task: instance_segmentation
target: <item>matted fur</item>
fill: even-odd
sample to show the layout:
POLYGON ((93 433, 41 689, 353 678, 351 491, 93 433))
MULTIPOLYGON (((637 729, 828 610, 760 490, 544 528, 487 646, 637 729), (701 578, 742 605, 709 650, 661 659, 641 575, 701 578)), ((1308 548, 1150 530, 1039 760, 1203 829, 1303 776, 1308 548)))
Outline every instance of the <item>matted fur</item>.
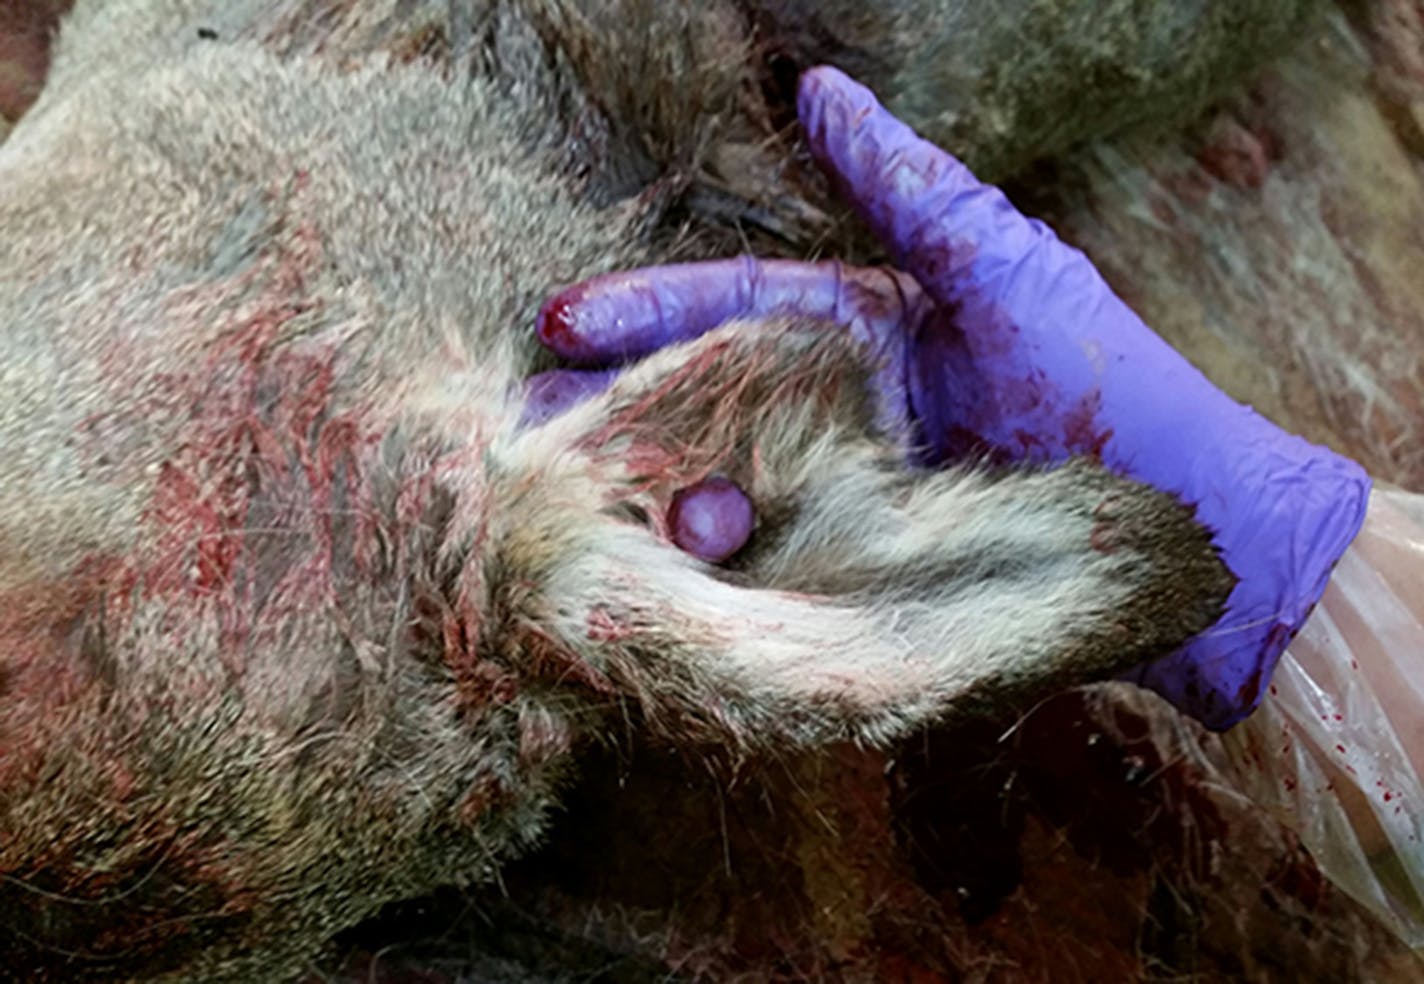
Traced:
POLYGON ((47 91, 0 150, 0 489, 0 907, 0 965, 31 978, 280 979, 328 938, 389 900, 483 879, 537 837, 576 743, 601 732, 628 701, 669 741, 747 747, 890 740, 928 721, 1107 675, 1168 648, 1215 620, 1231 580, 1186 508, 1085 461, 1048 472, 916 471, 870 421, 865 358, 832 326, 777 322, 732 325, 635 366, 605 395, 537 429, 518 429, 522 378, 543 363, 530 330, 535 305, 555 286, 598 272, 699 250, 681 194, 755 142, 761 117, 744 104, 753 82, 730 9, 536 1, 474 4, 448 24, 444 4, 150 0, 80 4, 62 38, 47 91), (659 524, 673 490, 714 471, 749 489, 762 517, 753 544, 731 569, 710 568, 674 549, 659 524), (624 39, 647 38, 642 61, 624 39))

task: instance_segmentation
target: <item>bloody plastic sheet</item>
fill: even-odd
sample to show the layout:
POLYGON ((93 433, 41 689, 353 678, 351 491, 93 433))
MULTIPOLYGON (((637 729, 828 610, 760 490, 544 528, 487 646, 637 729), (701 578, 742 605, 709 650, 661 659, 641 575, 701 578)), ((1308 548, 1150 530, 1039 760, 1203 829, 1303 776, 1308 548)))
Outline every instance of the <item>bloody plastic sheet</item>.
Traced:
POLYGON ((1224 771, 1242 792, 1295 830, 1322 870, 1335 884, 1379 915, 1410 947, 1424 947, 1424 495, 1380 488, 1373 493, 1365 529, 1339 563, 1321 603, 1279 665, 1259 712, 1224 737, 1224 771))

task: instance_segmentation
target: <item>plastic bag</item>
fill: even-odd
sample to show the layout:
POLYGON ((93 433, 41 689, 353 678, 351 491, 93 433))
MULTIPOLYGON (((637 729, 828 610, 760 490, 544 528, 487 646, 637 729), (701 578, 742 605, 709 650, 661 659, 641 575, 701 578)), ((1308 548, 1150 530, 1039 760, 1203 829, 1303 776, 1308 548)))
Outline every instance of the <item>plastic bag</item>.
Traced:
POLYGON ((1224 736, 1225 768, 1233 784, 1295 831, 1327 877, 1382 918, 1412 947, 1424 947, 1424 496, 1391 489, 1375 489, 1364 529, 1336 568, 1323 599, 1280 663, 1258 712, 1224 736))

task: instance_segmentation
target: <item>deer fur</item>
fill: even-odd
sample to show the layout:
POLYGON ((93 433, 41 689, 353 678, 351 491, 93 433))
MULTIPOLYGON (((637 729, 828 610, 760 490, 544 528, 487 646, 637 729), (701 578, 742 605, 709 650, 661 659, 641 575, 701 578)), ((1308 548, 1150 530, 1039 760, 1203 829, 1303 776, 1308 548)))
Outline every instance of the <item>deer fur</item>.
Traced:
MULTIPOLYGON (((1188 508, 1082 460, 1054 470, 910 467, 903 441, 877 430, 865 380, 873 367, 836 326, 785 320, 737 323, 633 365, 608 392, 537 428, 519 427, 523 379, 550 363, 533 342, 533 313, 551 289, 598 272, 720 250, 727 225, 705 203, 755 199, 730 177, 771 139, 770 112, 755 106, 750 36, 735 6, 495 0, 462 6, 328 0, 81 1, 58 40, 46 90, 0 149, 0 966, 29 980, 279 981, 299 970, 331 936, 388 901, 483 879, 537 840, 578 746, 632 720, 681 746, 754 751, 848 739, 883 744, 943 718, 1013 706, 1073 682, 1106 677, 1169 649, 1216 620, 1232 580, 1188 508), (727 567, 711 567, 673 548, 661 519, 675 490, 714 472, 734 477, 758 506, 753 543, 727 567)), ((820 210, 816 190, 785 184, 779 194, 820 210)))

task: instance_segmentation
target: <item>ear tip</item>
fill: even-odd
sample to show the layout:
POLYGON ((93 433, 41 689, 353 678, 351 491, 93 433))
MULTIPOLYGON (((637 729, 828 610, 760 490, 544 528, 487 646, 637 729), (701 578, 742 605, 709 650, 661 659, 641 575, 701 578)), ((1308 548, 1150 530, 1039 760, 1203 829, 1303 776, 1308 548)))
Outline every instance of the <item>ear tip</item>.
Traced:
POLYGON ((1169 640, 1162 648, 1172 649, 1218 622, 1238 581, 1234 572, 1226 565, 1211 529, 1197 519, 1196 508, 1154 488, 1126 479, 1114 479, 1115 488, 1106 491, 1094 511, 1090 545, 1099 554, 1111 554, 1123 548, 1138 554, 1146 572, 1136 597, 1140 618, 1153 634, 1169 640))

